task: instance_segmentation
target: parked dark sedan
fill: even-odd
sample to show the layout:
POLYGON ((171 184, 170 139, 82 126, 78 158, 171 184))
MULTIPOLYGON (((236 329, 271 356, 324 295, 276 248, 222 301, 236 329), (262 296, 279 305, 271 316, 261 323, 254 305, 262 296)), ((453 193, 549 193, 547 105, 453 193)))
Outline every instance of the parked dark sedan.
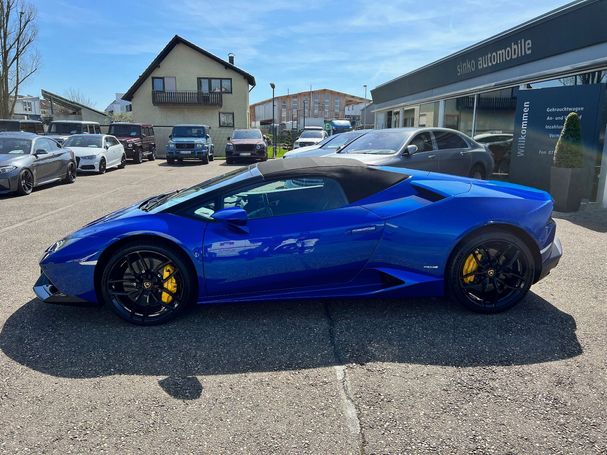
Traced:
POLYGON ((426 170, 448 174, 473 177, 479 179, 486 179, 491 173, 493 169, 493 160, 490 153, 483 146, 464 134, 455 130, 440 128, 397 128, 371 131, 351 142, 332 156, 357 159, 367 164, 426 170))
POLYGON ((6 132, 0 134, 0 194, 14 192, 21 195, 26 195, 31 193, 34 187, 62 180, 65 183, 73 183, 76 178, 76 164, 73 152, 68 149, 61 148, 55 141, 47 137, 42 137, 32 133, 6 132))
POLYGON ((508 174, 509 172, 511 152, 513 141, 513 133, 506 133, 496 132, 494 133, 486 133, 480 134, 474 137, 475 141, 484 145, 491 153, 495 163, 494 172, 500 174, 508 174))

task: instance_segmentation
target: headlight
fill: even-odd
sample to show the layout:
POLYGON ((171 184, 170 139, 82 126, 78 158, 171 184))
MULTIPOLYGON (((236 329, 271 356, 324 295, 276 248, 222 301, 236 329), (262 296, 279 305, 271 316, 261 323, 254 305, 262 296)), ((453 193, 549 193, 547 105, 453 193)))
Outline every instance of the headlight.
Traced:
POLYGON ((264 149, 264 145, 262 144, 257 144, 256 146, 256 150, 262 150, 264 149))
POLYGON ((56 242, 47 249, 46 252, 48 254, 56 252, 59 250, 72 243, 77 239, 73 238, 66 237, 56 242))
POLYGON ((87 160, 91 160, 96 158, 96 155, 86 155, 88 156, 84 156, 80 159, 87 160))
POLYGON ((195 146, 195 148, 204 148, 205 146, 204 144, 200 143, 196 143, 195 146))
POLYGON ((16 169, 17 169, 17 166, 14 166, 10 165, 8 166, 0 166, 0 174, 5 174, 11 172, 16 169))
POLYGON ((128 143, 127 146, 129 148, 133 148, 133 144, 132 143, 128 143))
POLYGON ((174 149, 175 147, 175 143, 169 142, 167 146, 170 149, 174 149))

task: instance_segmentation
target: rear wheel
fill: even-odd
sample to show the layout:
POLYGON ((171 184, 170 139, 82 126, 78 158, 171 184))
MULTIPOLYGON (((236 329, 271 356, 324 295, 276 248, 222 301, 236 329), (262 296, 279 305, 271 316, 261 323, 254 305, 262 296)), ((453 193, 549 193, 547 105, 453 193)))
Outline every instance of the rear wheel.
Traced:
POLYGON ((155 147, 153 147, 150 149, 150 153, 148 157, 148 158, 150 161, 154 161, 156 159, 155 152, 155 147))
POLYGON ((195 278, 191 276, 190 269, 180 255, 165 247, 137 242, 118 251, 105 266, 101 280, 101 293, 104 301, 111 304, 112 309, 122 318, 132 323, 140 325, 153 325, 166 322, 183 313, 195 298, 195 278))
POLYGON ((140 147, 136 150, 134 150, 134 153, 133 158, 135 163, 138 164, 142 163, 143 159, 143 153, 140 147))
POLYGON ((470 172, 470 177, 473 178, 477 179, 481 179, 481 180, 486 178, 486 173, 484 169, 481 165, 477 164, 472 167, 472 168, 470 172))
POLYGON ((104 174, 106 171, 106 163, 105 158, 101 158, 98 169, 98 174, 104 174))
POLYGON ((75 163, 71 162, 67 165, 66 175, 63 180, 63 183, 68 184, 74 183, 76 179, 77 171, 75 163))
POLYGON ((32 192, 34 185, 34 180, 33 175, 30 170, 25 169, 20 173, 17 188, 17 193, 20 195, 28 195, 32 192))
POLYGON ((209 156, 207 155, 203 155, 201 158, 201 164, 208 164, 209 162, 209 156))
POLYGON ((485 233, 472 237, 459 248, 452 260, 447 271, 447 282, 451 296, 466 307, 474 311, 484 313, 496 313, 510 308, 522 300, 528 292, 533 280, 535 269, 532 253, 524 242, 514 235, 503 231, 494 231, 485 233))
POLYGON ((234 164, 234 159, 232 158, 226 158, 226 164, 230 165, 234 164))

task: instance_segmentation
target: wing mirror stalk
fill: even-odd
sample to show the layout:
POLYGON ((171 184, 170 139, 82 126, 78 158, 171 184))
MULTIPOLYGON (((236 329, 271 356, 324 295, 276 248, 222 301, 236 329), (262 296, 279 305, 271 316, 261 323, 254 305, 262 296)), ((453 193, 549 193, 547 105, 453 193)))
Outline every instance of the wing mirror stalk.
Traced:
POLYGON ((405 149, 403 153, 403 155, 408 156, 410 156, 418 152, 418 147, 419 146, 411 144, 413 145, 408 145, 405 149))

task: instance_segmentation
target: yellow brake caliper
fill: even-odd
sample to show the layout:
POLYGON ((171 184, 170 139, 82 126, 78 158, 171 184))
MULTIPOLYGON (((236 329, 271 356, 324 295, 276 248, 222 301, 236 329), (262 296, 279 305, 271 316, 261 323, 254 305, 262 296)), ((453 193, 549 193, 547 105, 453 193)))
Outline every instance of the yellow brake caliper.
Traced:
MULTIPOLYGON (((164 284, 164 289, 165 289, 173 294, 177 293, 177 283, 175 277, 171 276, 164 284)), ((166 265, 163 269, 162 276, 164 280, 171 275, 175 271, 174 267, 170 265, 166 265)), ((161 296, 162 302, 168 304, 172 302, 173 298, 171 295, 164 291, 161 296)))
POLYGON ((475 276, 468 274, 474 273, 478 268, 477 259, 479 263, 482 257, 481 254, 476 251, 469 255, 466 260, 463 269, 463 276, 466 278, 463 278, 464 283, 470 283, 474 281, 475 276), (477 254, 476 255, 477 260, 475 260, 473 254, 477 254))

